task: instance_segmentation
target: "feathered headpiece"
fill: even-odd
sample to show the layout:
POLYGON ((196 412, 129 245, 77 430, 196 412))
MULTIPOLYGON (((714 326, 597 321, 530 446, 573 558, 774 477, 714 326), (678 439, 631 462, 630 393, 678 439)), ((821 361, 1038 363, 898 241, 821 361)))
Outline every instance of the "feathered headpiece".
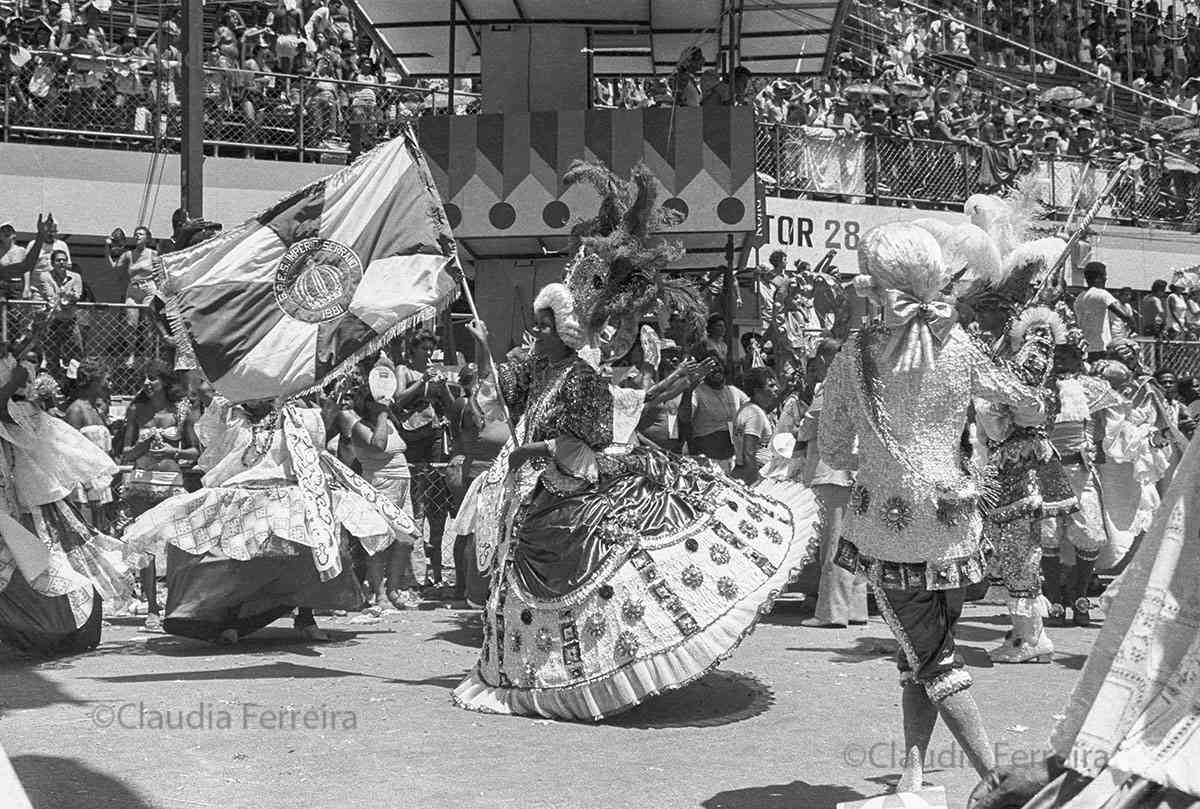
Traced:
POLYGON ((589 344, 605 343, 605 352, 610 358, 627 352, 636 338, 638 320, 652 310, 669 307, 686 319, 703 319, 704 307, 698 291, 685 281, 665 277, 662 270, 684 254, 680 243, 653 237, 656 231, 680 222, 679 213, 657 205, 657 186, 653 175, 643 163, 635 166, 628 181, 621 180, 604 166, 576 160, 564 176, 564 184, 590 183, 601 196, 598 216, 580 223, 572 231, 573 258, 566 270, 564 282, 573 299, 575 312, 589 344))
POLYGON ((1060 345, 1065 342, 1067 331, 1067 326, 1059 315, 1050 308, 1042 306, 1036 306, 1025 309, 1015 320, 1010 331, 1010 342, 1014 351, 1019 350, 1024 343, 1026 336, 1031 329, 1043 329, 1048 331, 1050 340, 1053 345, 1060 345))
POLYGON ((946 268, 951 277, 951 283, 946 291, 958 297, 965 297, 1002 280, 1002 258, 994 240, 986 231, 974 224, 953 224, 940 219, 920 218, 911 222, 933 235, 941 247, 946 268))

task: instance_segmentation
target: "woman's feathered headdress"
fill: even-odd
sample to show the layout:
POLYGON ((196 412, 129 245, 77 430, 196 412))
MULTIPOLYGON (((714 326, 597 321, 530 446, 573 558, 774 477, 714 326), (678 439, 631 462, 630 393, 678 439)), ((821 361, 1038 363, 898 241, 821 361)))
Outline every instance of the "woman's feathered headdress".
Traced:
POLYGON ((680 243, 654 237, 655 232, 680 222, 679 213, 657 205, 657 186, 653 175, 643 163, 635 166, 628 181, 621 180, 604 166, 576 160, 563 178, 567 186, 585 182, 595 187, 601 196, 598 215, 573 227, 571 251, 575 254, 566 270, 564 282, 574 298, 575 312, 590 341, 599 340, 606 330, 610 330, 608 355, 618 356, 628 350, 636 336, 637 320, 667 303, 686 319, 703 318, 703 304, 698 292, 685 281, 665 277, 664 268, 684 254, 680 243))

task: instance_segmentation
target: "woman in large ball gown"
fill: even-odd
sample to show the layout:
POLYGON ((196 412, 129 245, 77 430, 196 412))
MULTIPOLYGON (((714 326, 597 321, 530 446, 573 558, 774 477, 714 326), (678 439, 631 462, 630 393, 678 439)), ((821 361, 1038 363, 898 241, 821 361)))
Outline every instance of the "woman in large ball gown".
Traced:
MULTIPOLYGON (((478 505, 479 529, 496 530, 491 592, 484 613, 484 642, 476 668, 453 693, 456 704, 476 711, 595 721, 626 710, 656 694, 683 686, 707 673, 734 650, 804 561, 817 510, 810 492, 794 484, 778 485, 771 496, 733 481, 709 463, 674 456, 650 447, 613 446, 613 391, 597 368, 598 320, 635 322, 642 312, 635 304, 597 316, 597 309, 616 300, 650 299, 636 284, 654 285, 652 271, 613 276, 606 246, 623 245, 643 269, 664 258, 645 242, 654 195, 651 181, 635 172, 635 188, 615 218, 584 242, 563 283, 548 284, 535 298, 536 345, 528 359, 499 365, 494 376, 486 355, 487 328, 477 320, 471 328, 481 346, 480 378, 499 381, 481 385, 476 400, 489 418, 516 418, 514 437, 485 478, 478 505)), ((628 346, 617 346, 610 356, 621 356, 628 346)))

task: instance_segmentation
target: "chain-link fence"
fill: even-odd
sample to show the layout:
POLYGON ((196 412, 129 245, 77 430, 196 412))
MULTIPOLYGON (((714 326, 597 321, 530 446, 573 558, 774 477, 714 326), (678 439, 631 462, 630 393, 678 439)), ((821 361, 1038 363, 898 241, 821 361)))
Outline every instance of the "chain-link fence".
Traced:
POLYGON ((1200 379, 1200 341, 1151 341, 1147 340, 1142 342, 1142 360, 1147 367, 1153 369, 1167 369, 1172 371, 1180 378, 1192 376, 1200 379))
POLYGON ((23 342, 32 334, 37 338, 30 347, 40 354, 48 371, 61 381, 66 380, 71 360, 96 362, 108 372, 110 390, 114 396, 132 396, 141 388, 148 367, 157 362, 170 362, 173 357, 173 345, 160 331, 146 306, 96 303, 80 303, 65 310, 59 315, 48 314, 45 302, 27 301, 0 301, 0 336, 8 347, 23 342))
POLYGON ((1200 227, 1200 176, 1181 161, 1134 159, 1122 170, 1121 160, 1039 156, 1017 149, 963 143, 833 132, 829 129, 779 124, 759 125, 756 137, 758 170, 766 185, 780 192, 934 206, 961 206, 971 194, 1002 192, 1020 182, 1032 184, 1044 205, 1052 211, 1067 212, 1089 208, 1121 170, 1100 208, 1099 218, 1129 225, 1151 224, 1169 227, 1200 227))

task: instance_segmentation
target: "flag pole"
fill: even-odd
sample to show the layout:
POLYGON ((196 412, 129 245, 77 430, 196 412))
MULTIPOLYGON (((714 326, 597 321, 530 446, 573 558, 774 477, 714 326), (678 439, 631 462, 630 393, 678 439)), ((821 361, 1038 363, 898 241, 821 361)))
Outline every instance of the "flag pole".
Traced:
MULTIPOLYGON (((505 421, 508 427, 513 441, 517 441, 517 435, 512 417, 507 404, 504 398, 499 379, 497 365, 491 353, 490 346, 485 344, 481 348, 487 354, 491 381, 495 387, 500 404, 503 409, 505 421)), ((464 273, 460 273, 459 278, 466 302, 475 321, 483 322, 480 316, 471 290, 464 273)))

